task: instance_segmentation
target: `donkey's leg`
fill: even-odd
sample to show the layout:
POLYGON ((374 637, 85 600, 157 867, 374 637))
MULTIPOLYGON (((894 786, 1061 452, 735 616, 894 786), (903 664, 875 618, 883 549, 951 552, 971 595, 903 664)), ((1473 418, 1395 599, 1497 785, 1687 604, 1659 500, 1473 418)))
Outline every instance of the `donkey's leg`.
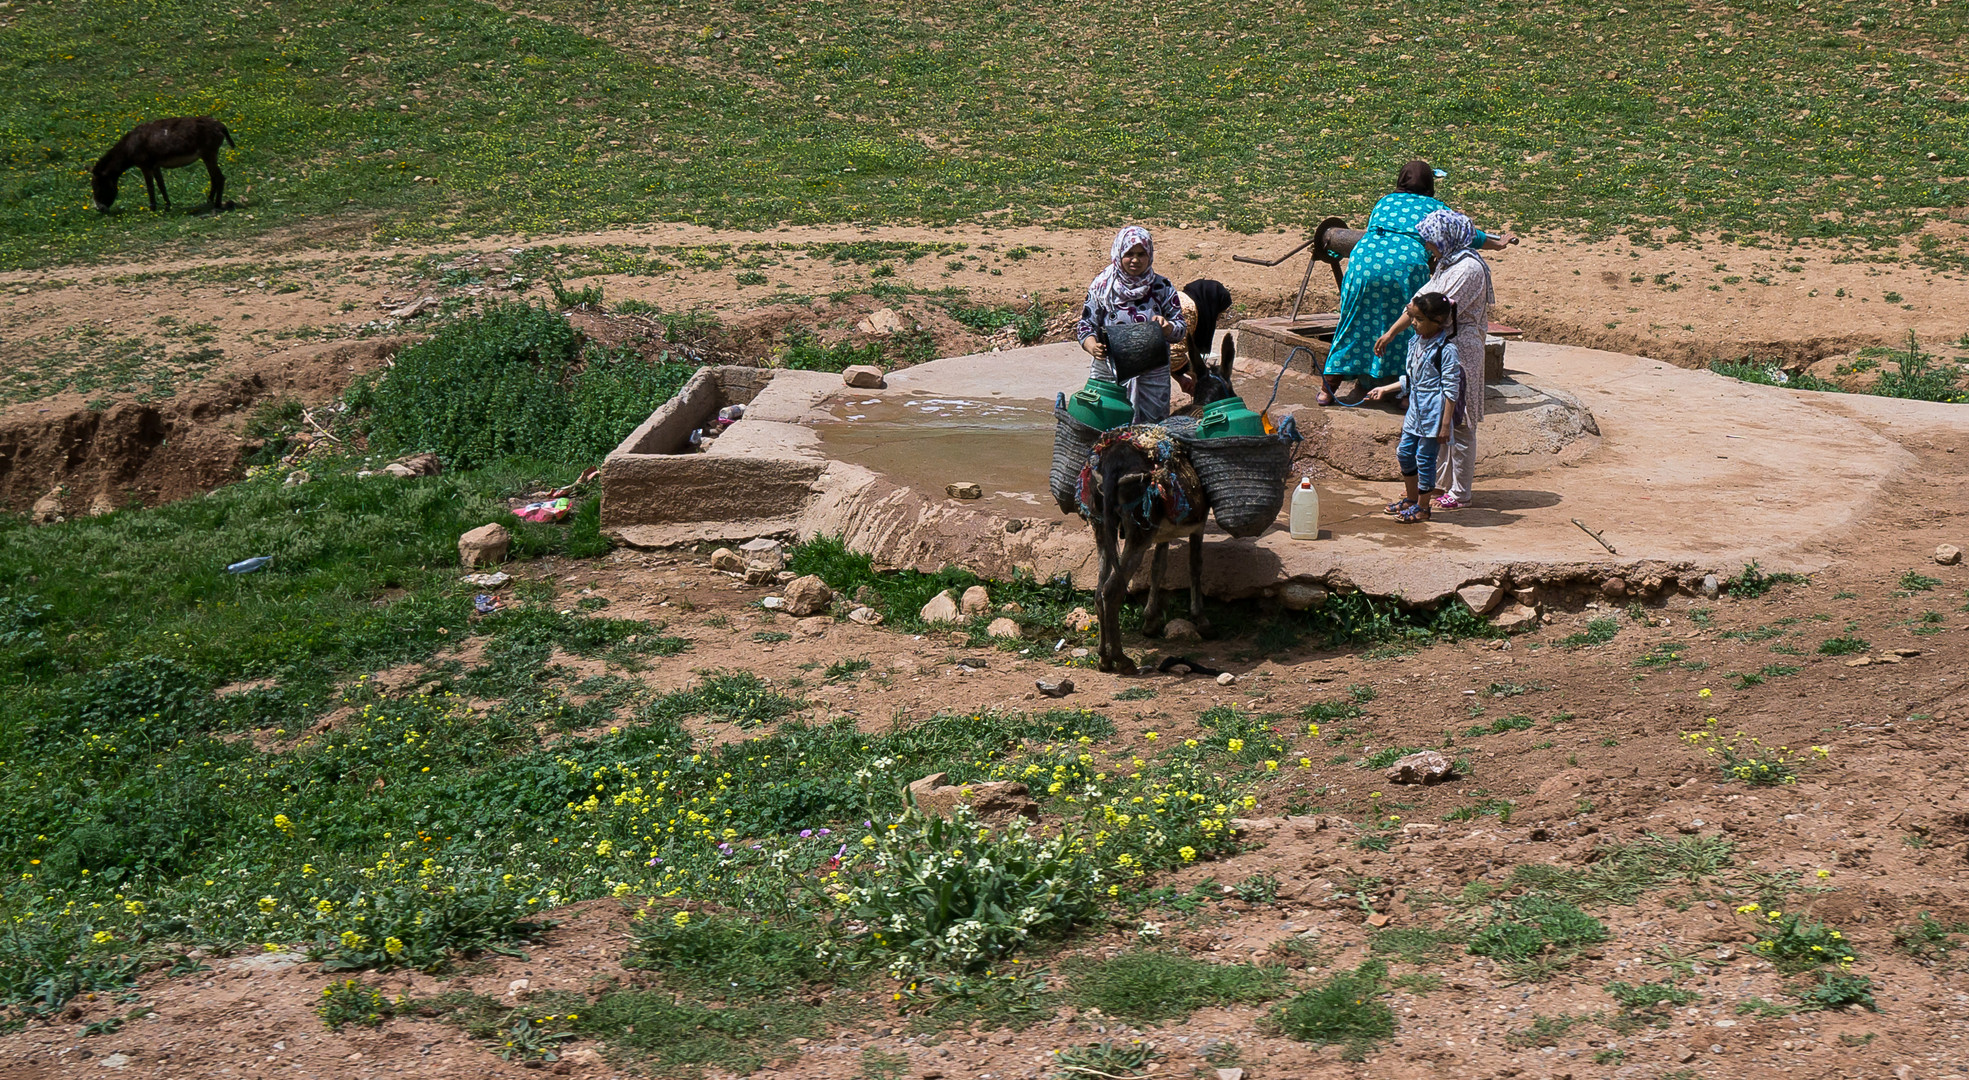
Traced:
POLYGON ((1100 670, 1132 675, 1138 668, 1122 649, 1119 625, 1119 615, 1127 596, 1129 582, 1145 554, 1144 545, 1138 538, 1125 538, 1120 555, 1098 595, 1100 628, 1100 670))
POLYGON ((1196 532, 1191 534, 1188 540, 1189 603, 1191 620, 1200 633, 1207 634, 1210 630, 1210 624, 1203 610, 1202 573, 1202 556, 1203 536, 1201 528, 1196 532))
POLYGON ((1163 609, 1162 581, 1166 573, 1168 543, 1155 545, 1148 586, 1149 592, 1143 615, 1143 629, 1146 636, 1154 638, 1161 636, 1167 622, 1167 616, 1163 609))
POLYGON ((158 209, 157 198, 157 193, 153 176, 153 170, 147 166, 140 166, 139 171, 143 177, 150 208, 154 212, 158 209))
POLYGON ((208 195, 208 205, 215 210, 222 208, 225 178, 218 164, 218 153, 216 148, 203 157, 209 175, 210 185, 208 195))

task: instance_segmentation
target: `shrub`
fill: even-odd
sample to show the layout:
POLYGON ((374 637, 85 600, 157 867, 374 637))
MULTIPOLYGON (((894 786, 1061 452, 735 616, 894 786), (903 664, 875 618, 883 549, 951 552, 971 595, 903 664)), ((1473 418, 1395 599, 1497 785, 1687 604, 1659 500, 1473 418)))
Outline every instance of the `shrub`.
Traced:
POLYGON ((323 989, 316 1011, 324 1024, 333 1031, 351 1023, 368 1027, 379 1027, 393 1012, 393 1002, 379 991, 351 978, 334 983, 323 989))
POLYGON ((1834 1009, 1856 1004, 1877 1012, 1877 1005, 1871 993, 1872 985, 1870 978, 1841 971, 1817 971, 1816 976, 1795 992, 1805 1011, 1834 1009))
POLYGON ((1387 966, 1379 961, 1367 961, 1352 971, 1338 971, 1319 984, 1274 1008, 1267 1018, 1268 1024, 1284 1036, 1307 1042, 1344 1045, 1346 1061, 1363 1061, 1376 1042, 1390 1038, 1395 1030, 1395 1015, 1380 998, 1386 991, 1387 966))
POLYGON ((1697 1000, 1701 997, 1697 992, 1677 987, 1668 981, 1636 984, 1617 981, 1606 985, 1605 990, 1623 1007, 1631 1010, 1646 1009, 1661 1005, 1685 1005, 1697 1000))
POLYGON ((1285 969, 1238 964, 1212 964, 1169 952, 1136 951, 1101 960, 1083 960, 1067 967, 1074 984, 1069 997, 1082 1006, 1097 1008, 1105 1014, 1135 1022, 1186 1019, 1194 1009, 1207 1005, 1224 1005, 1262 1001, 1280 996, 1289 985, 1285 969))
POLYGON ((350 404, 364 411, 370 435, 378 449, 434 451, 450 469, 471 469, 514 457, 579 463, 596 462, 651 412, 675 393, 695 368, 687 363, 649 362, 629 351, 613 351, 587 344, 561 315, 531 304, 502 304, 448 327, 426 341, 402 350, 383 377, 350 390, 350 404))
POLYGON ((941 968, 962 972, 980 971, 1017 951, 1029 938, 1057 936, 1097 916, 1100 907, 1094 888, 1098 876, 1071 836, 1038 837, 1018 821, 996 833, 982 826, 967 807, 959 807, 948 820, 909 809, 891 829, 879 831, 868 862, 857 865, 852 886, 836 897, 862 926, 859 948, 902 972, 941 968))
MULTIPOLYGON (((1798 972, 1827 964, 1849 965, 1859 957, 1842 933, 1821 922, 1811 922, 1794 913, 1765 911, 1754 930, 1759 939, 1752 948, 1781 971, 1798 972)), ((1754 916, 1759 914, 1758 905, 1750 904, 1737 909, 1740 914, 1754 916)))
POLYGON ((1803 575, 1788 572, 1766 573, 1761 569, 1756 561, 1752 560, 1735 576, 1726 583, 1726 590, 1733 596, 1744 599, 1762 597, 1778 584, 1799 584, 1808 581, 1803 575))

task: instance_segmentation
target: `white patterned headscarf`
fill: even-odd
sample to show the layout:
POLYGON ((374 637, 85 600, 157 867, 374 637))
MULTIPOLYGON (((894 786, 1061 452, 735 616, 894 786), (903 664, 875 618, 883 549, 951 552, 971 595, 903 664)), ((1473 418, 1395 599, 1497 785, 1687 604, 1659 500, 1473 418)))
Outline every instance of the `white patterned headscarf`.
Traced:
MULTIPOLYGON (((1416 225, 1416 234, 1438 254, 1438 270, 1466 259, 1475 260, 1484 270, 1488 289, 1488 267, 1472 247, 1475 239, 1475 227, 1468 217, 1454 210, 1444 208, 1431 212, 1416 225)), ((1494 294, 1487 299, 1494 303, 1494 294)))
POLYGON ((1154 243, 1148 231, 1141 226, 1129 225, 1118 232, 1111 246, 1109 267, 1098 275, 1090 288, 1090 294, 1104 295, 1109 313, 1109 320, 1115 322, 1148 322, 1155 314, 1152 297, 1154 243), (1143 247, 1150 260, 1150 267, 1138 276, 1130 276, 1122 270, 1122 256, 1137 246, 1143 247))

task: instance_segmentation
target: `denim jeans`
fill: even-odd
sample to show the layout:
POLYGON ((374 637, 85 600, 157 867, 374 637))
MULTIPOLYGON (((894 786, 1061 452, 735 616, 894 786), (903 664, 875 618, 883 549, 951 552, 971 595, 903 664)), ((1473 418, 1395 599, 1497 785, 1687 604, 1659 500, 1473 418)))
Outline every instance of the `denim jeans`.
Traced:
POLYGON ((1404 431, 1397 452, 1401 474, 1405 479, 1412 476, 1418 477, 1418 490, 1424 492, 1432 490, 1437 472, 1438 440, 1432 437, 1421 437, 1404 431))

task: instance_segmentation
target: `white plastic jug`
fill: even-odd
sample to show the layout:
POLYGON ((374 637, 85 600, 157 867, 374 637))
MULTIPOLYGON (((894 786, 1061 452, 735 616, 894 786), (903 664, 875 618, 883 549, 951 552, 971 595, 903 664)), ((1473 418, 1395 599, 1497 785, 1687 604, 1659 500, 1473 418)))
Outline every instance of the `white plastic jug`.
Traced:
POLYGON ((1290 509, 1289 526, 1290 536, 1295 539, 1317 539, 1319 532, 1319 496, 1309 476, 1305 476, 1293 492, 1290 509))

